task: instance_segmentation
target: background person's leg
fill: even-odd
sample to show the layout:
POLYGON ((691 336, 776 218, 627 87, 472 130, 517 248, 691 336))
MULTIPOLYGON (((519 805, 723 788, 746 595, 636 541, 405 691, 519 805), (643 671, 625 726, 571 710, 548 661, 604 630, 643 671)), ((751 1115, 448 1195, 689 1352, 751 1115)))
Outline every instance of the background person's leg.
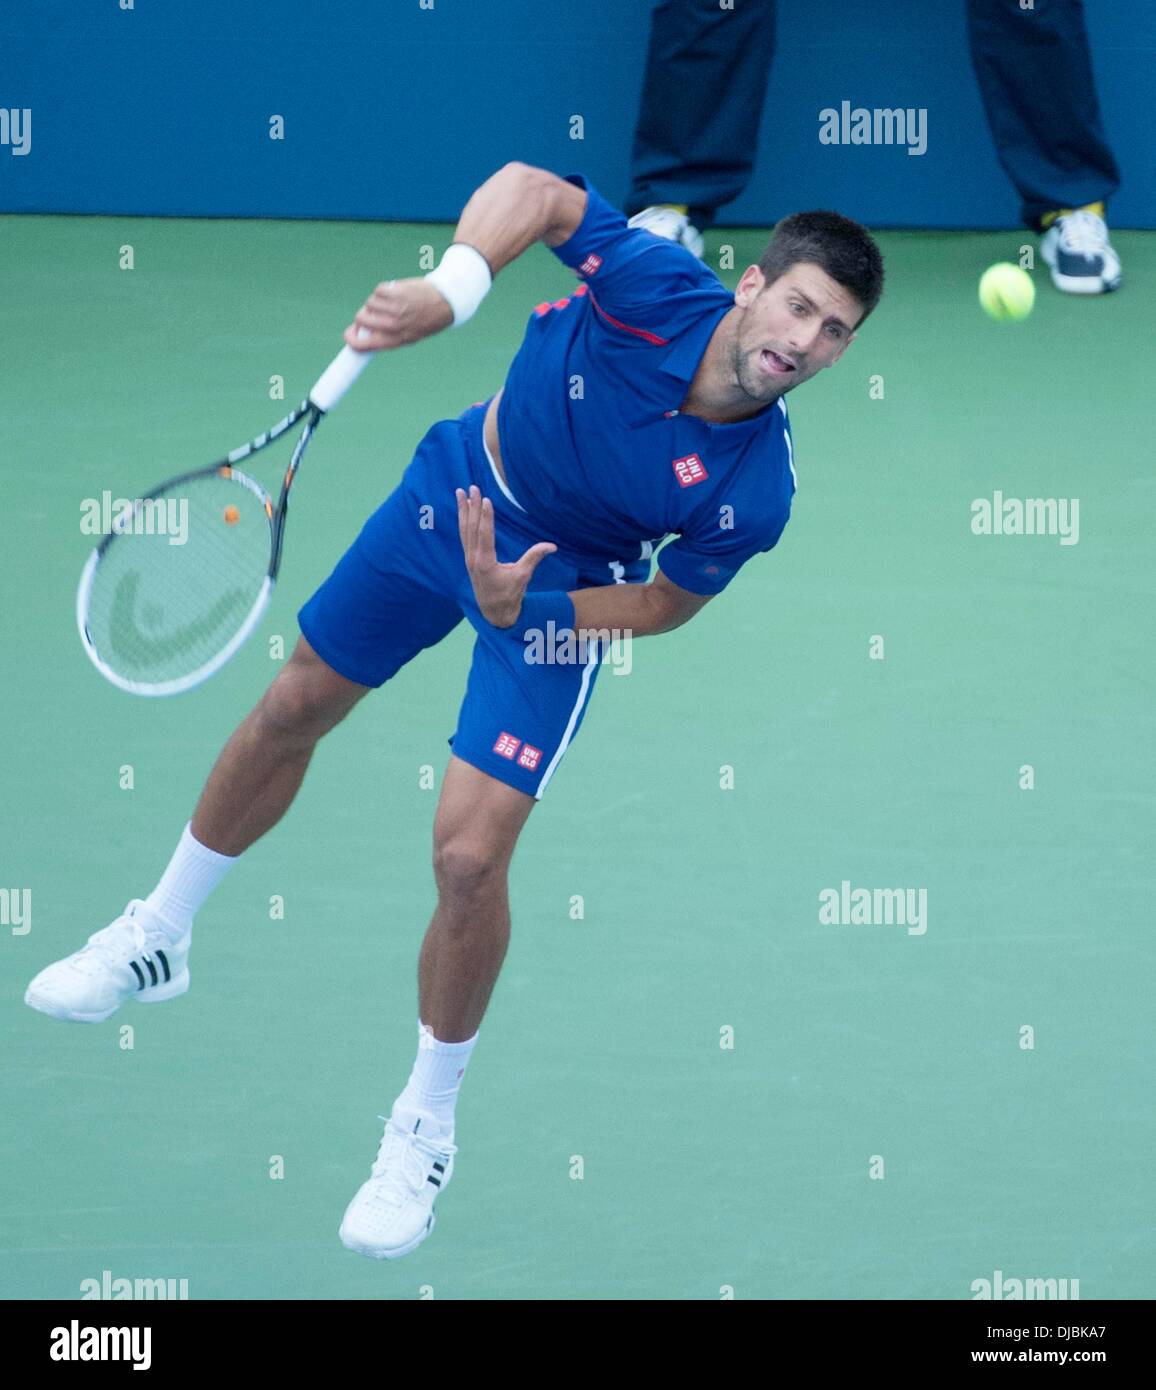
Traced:
POLYGON ((971 58, 999 162, 1020 194, 1022 221, 1035 230, 1042 230, 1041 217, 1062 208, 1077 209, 1108 198, 1120 187, 1119 170, 1103 130, 1081 0, 1036 0, 1033 9, 1021 10, 1017 0, 967 0, 967 17, 971 58))
POLYGON ((660 0, 652 15, 643 90, 632 152, 632 184, 624 209, 628 217, 650 205, 668 203, 688 206, 691 223, 701 230, 713 222, 715 209, 737 197, 749 180, 755 163, 758 132, 775 44, 776 0, 740 0, 733 10, 719 8, 718 0, 660 0))

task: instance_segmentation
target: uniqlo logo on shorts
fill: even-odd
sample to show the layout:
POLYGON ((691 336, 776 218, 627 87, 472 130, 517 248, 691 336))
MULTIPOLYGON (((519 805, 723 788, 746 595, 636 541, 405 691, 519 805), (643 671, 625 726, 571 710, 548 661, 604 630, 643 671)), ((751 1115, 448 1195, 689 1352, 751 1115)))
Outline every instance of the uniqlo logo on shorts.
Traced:
POLYGON ((517 753, 522 741, 507 733, 502 731, 493 747, 493 752, 508 759, 512 760, 517 753))
POLYGON ((536 769, 542 755, 542 751, 528 744, 523 745, 522 750, 517 760, 519 766, 532 770, 536 769))
POLYGON ((579 267, 580 273, 589 276, 595 274, 602 264, 602 258, 595 253, 590 253, 579 267))
POLYGON ((707 478, 708 474, 701 460, 696 453, 673 461, 672 466, 680 486, 689 487, 707 478))

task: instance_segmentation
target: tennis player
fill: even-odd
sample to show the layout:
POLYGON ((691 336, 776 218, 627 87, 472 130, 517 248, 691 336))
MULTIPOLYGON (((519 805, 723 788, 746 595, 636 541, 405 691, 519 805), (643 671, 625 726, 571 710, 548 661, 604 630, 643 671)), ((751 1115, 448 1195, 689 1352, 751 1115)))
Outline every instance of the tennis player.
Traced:
POLYGON ((339 1230, 345 1246, 370 1257, 395 1258, 416 1248, 434 1228, 434 1203, 453 1173, 455 1102, 509 941, 508 868, 521 828, 548 787, 581 725, 612 631, 644 636, 677 629, 725 589, 748 559, 775 546, 788 520, 796 481, 785 395, 839 360, 883 292, 882 257, 864 227, 832 211, 804 212, 782 219, 757 264, 746 267, 733 293, 685 247, 634 227, 578 173, 562 177, 515 161, 495 173, 470 198, 441 264, 429 275, 378 285, 345 333, 357 350, 393 350, 469 320, 499 270, 540 240, 578 277, 571 293, 536 305, 501 391, 427 431, 401 481, 298 615, 303 637, 260 701, 227 742, 159 885, 75 953, 37 974, 25 996, 31 1006, 62 1020, 102 1022, 128 998, 158 1003, 186 992, 193 917, 240 854, 282 818, 300 786, 316 744, 361 699, 467 618, 478 636, 436 814, 433 853, 438 902, 420 951, 418 1045, 411 1076, 393 1104, 371 1175, 352 1199, 339 1230))

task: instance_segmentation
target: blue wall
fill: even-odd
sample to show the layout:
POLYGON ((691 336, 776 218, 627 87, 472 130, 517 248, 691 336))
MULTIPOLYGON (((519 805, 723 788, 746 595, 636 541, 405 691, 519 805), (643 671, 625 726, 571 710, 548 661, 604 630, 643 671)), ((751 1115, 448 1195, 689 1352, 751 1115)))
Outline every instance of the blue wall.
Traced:
MULTIPOLYGON (((649 0, 438 0, 430 11, 411 0, 142 0, 127 12, 115 0, 0 0, 0 106, 32 109, 32 144, 25 157, 0 146, 0 211, 450 220, 473 188, 502 163, 515 157, 562 172, 581 168, 615 202, 624 198, 650 9, 649 0), (270 115, 285 117, 286 139, 268 139, 270 115), (570 116, 584 117, 585 139, 570 139, 570 116)), ((968 59, 962 0, 779 0, 777 49, 762 128, 755 181, 719 218, 726 225, 766 224, 794 209, 830 205, 873 226, 1016 227, 1019 201, 995 159, 968 59), (927 107, 929 150, 914 158, 901 147, 825 146, 818 142, 818 111, 846 100, 865 107, 927 107)), ((1086 0, 1087 19, 1105 124, 1124 178, 1109 215, 1113 226, 1156 227, 1156 4, 1151 0, 1086 0)))

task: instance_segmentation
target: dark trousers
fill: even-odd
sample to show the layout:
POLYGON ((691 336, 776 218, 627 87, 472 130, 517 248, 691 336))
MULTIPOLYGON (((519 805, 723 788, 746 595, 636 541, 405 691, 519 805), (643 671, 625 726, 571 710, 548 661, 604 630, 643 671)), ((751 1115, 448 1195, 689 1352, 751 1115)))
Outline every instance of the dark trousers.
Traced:
MULTIPOLYGON (((775 43, 776 0, 735 0, 734 10, 721 10, 717 0, 659 0, 653 11, 641 105, 632 154, 632 185, 624 210, 630 215, 653 203, 687 204, 695 226, 711 226, 717 209, 740 195, 751 175, 775 43)), ((1021 10, 1017 0, 965 0, 972 61, 999 162, 1020 194, 1023 223, 1037 229, 1043 212, 1107 199, 1119 186, 1119 172, 1102 127, 1081 0, 1035 0, 1034 10, 1021 10)))

